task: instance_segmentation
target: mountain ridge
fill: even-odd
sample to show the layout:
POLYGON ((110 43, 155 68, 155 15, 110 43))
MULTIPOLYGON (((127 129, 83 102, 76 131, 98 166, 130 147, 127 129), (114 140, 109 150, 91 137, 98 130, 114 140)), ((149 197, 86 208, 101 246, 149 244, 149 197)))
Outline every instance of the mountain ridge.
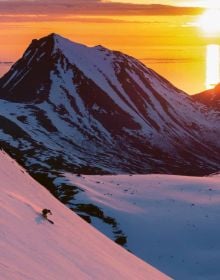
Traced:
POLYGON ((197 101, 206 105, 215 110, 219 113, 220 111, 220 84, 218 84, 212 89, 207 90, 197 94, 193 95, 192 98, 197 101))
POLYGON ((169 173, 195 175, 200 175, 208 172, 212 173, 219 170, 219 144, 217 140, 219 135, 218 119, 214 112, 208 111, 205 106, 196 104, 189 96, 182 91, 177 89, 166 80, 134 58, 116 51, 112 51, 100 46, 90 47, 80 44, 74 43, 55 34, 33 41, 19 61, 0 80, 1 113, 3 130, 1 144, 8 151, 17 151, 18 145, 24 152, 23 161, 29 169, 42 169, 46 167, 50 169, 58 165, 59 170, 71 169, 75 172, 88 168, 91 173, 97 172, 112 173, 169 173), (26 138, 17 138, 12 141, 4 140, 13 137, 14 130, 21 131, 26 138), (7 126, 8 121, 11 125, 7 126))

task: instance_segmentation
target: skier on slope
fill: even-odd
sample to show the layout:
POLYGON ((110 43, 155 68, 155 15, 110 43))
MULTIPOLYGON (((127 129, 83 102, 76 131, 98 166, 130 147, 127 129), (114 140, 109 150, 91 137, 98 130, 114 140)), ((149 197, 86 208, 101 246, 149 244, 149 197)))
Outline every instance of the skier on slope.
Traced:
POLYGON ((49 214, 52 215, 52 214, 51 210, 45 208, 45 209, 42 210, 42 216, 51 223, 54 224, 54 222, 48 219, 47 215, 49 214))

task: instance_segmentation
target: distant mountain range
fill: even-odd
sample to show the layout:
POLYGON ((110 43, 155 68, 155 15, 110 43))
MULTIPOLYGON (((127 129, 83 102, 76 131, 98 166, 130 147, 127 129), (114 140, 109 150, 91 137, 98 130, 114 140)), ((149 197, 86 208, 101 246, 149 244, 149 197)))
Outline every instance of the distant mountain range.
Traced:
POLYGON ((53 172, 70 171, 74 173, 100 174, 105 173, 167 173, 189 175, 203 175, 220 170, 220 145, 219 138, 220 134, 219 117, 217 112, 195 101, 182 91, 176 88, 169 82, 134 58, 117 51, 112 51, 102 46, 90 47, 74 43, 54 33, 38 40, 33 40, 24 54, 0 80, 0 145, 28 169, 30 173, 46 174, 53 172))

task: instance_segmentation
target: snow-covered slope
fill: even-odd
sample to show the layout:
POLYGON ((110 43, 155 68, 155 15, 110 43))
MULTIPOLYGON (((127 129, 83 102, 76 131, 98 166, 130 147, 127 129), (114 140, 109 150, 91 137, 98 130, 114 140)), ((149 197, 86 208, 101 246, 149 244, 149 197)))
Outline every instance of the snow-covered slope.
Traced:
MULTIPOLYGON (((126 247, 136 255, 178 280, 220 280, 220 268, 219 264, 220 256, 220 228, 219 224, 220 216, 220 175, 215 175, 208 177, 189 177, 165 175, 135 175, 131 176, 127 175, 107 176, 80 176, 66 174, 67 179, 83 191, 74 196, 75 200, 69 201, 69 207, 81 210, 81 204, 84 204, 83 210, 87 210, 84 205, 91 206, 87 208, 92 210, 91 205, 95 205, 106 216, 114 218, 121 231, 127 238, 126 247)), ((99 229, 107 235, 112 238, 116 231, 102 222, 102 216, 98 217, 91 212, 92 223, 99 229)))
POLYGON ((219 157, 220 151, 219 137, 220 133, 219 118, 213 111, 206 111, 205 107, 194 103, 189 96, 176 88, 166 80, 134 58, 116 51, 109 50, 101 46, 89 47, 72 42, 55 34, 50 35, 32 42, 22 57, 5 76, 0 79, 0 137, 1 145, 23 163, 30 171, 39 170, 69 170, 81 173, 149 173, 156 172, 195 175, 206 174, 218 171, 220 167, 219 157))
POLYGON ((35 181, 14 161, 4 153, 0 151, 0 223, 1 227, 0 234, 0 280, 68 280, 72 279, 83 280, 101 280, 106 279, 123 280, 147 280, 160 280, 169 278, 131 254, 111 241, 78 217, 54 198, 51 194, 35 181), (53 215, 54 225, 52 225, 42 218, 39 214, 44 207, 52 209, 53 215))
POLYGON ((198 94, 192 96, 194 100, 198 101, 214 109, 218 112, 220 113, 220 84, 218 84, 215 88, 208 90, 198 94))

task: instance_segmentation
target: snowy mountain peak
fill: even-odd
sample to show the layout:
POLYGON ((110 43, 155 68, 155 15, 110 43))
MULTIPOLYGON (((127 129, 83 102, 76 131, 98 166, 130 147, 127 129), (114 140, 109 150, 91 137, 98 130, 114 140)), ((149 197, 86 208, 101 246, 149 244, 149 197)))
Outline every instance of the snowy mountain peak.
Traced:
POLYGON ((64 49, 70 45, 73 47, 76 46, 86 47, 85 45, 78 43, 72 41, 60 35, 55 33, 52 33, 48 35, 39 39, 33 39, 31 44, 30 44, 29 48, 32 47, 38 48, 42 47, 46 45, 52 45, 54 50, 58 49, 59 48, 60 50, 64 49))
POLYGON ((218 112, 219 114, 220 112, 220 83, 213 88, 214 89, 207 90, 201 93, 197 94, 193 96, 194 100, 198 101, 212 108, 218 112))
MULTIPOLYGON (((115 71, 112 58, 113 52, 101 46, 92 47, 88 47, 82 44, 73 42, 57 34, 53 33, 45 37, 38 39, 34 39, 29 46, 20 60, 15 63, 10 70, 0 81, 0 97, 4 99, 17 102, 39 103, 48 100, 50 88, 57 75, 60 80, 63 74, 69 75, 70 69, 72 72, 72 76, 84 75, 89 79, 94 80, 94 76, 99 76, 99 80, 95 81, 100 87, 100 78, 106 81, 106 76, 113 77, 115 71)), ((103 83, 103 91, 105 85, 103 83)))
POLYGON ((61 51, 66 49, 67 48, 72 48, 72 49, 76 48, 78 52, 79 50, 80 52, 80 48, 85 49, 83 48, 88 48, 87 46, 76 42, 74 42, 58 34, 54 33, 51 34, 41 39, 42 40, 46 42, 52 40, 53 40, 54 45, 54 49, 57 50, 61 50, 61 51))
MULTIPOLYGON (((10 120, 20 126, 38 142, 44 143, 43 149, 52 149, 56 159, 62 156, 64 165, 83 166, 92 167, 93 172, 99 170, 112 173, 137 172, 145 173, 152 172, 163 172, 196 175, 219 170, 219 121, 213 112, 205 110, 203 106, 195 102, 186 94, 172 85, 172 84, 136 59, 120 52, 109 50, 101 46, 90 47, 72 42, 56 34, 50 34, 49 36, 33 41, 23 56, 0 81, 0 99, 6 100, 11 104, 3 107, 10 107, 10 113, 6 110, 4 117, 10 116, 10 120), (15 109, 16 115, 13 111, 16 106, 14 103, 19 103, 19 110, 15 109), (36 131, 42 135, 36 136, 36 131)), ((8 132, 8 124, 5 129, 8 132)), ((3 139, 8 138, 4 134, 3 139)))
MULTIPOLYGON (((50 87, 54 80, 60 79, 64 80, 66 77, 71 75, 73 79, 76 78, 88 79, 92 81, 112 99, 117 99, 117 102, 123 103, 123 106, 130 107, 134 97, 126 96, 132 94, 126 91, 138 91, 134 87, 140 87, 139 91, 146 91, 144 88, 147 82, 151 88, 154 88, 163 82, 166 93, 174 97, 178 92, 179 98, 186 98, 186 95, 174 87, 167 81, 135 59, 117 51, 112 51, 100 45, 93 47, 88 47, 82 44, 73 42, 57 34, 53 33, 38 40, 34 39, 29 46, 22 57, 0 81, 0 97, 12 101, 40 103, 48 99, 50 87), (133 82, 133 86, 129 85, 133 82)), ((130 110, 127 107, 126 111, 130 110)))
POLYGON ((30 48, 35 49, 39 49, 43 52, 46 46, 51 52, 50 55, 52 56, 58 53, 62 53, 66 58, 70 60, 70 62, 74 62, 74 57, 81 57, 86 56, 86 58, 90 60, 93 57, 98 55, 103 56, 103 52, 108 53, 112 53, 114 52, 110 50, 101 45, 98 45, 93 47, 89 47, 83 44, 78 43, 70 40, 55 33, 53 33, 49 34, 49 35, 39 39, 34 39, 25 53, 24 55, 25 57, 30 48))

